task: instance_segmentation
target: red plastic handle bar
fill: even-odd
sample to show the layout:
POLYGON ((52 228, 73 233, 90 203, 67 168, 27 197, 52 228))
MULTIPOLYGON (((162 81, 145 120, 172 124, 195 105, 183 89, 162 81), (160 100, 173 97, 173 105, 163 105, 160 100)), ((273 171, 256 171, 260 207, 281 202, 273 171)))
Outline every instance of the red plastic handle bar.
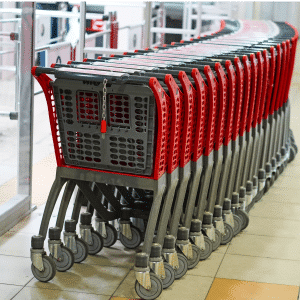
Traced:
POLYGON ((214 148, 217 152, 223 143, 224 134, 225 126, 225 118, 227 107, 227 96, 228 80, 222 67, 220 63, 217 62, 215 65, 215 70, 217 74, 218 80, 218 87, 219 87, 218 91, 219 93, 218 98, 219 102, 217 106, 217 121, 215 133, 215 144, 214 148))
POLYGON ((285 102, 285 94, 287 83, 288 83, 289 69, 291 57, 290 53, 291 51, 291 45, 289 40, 287 40, 286 43, 286 61, 285 65, 286 65, 285 69, 284 78, 284 84, 282 85, 280 97, 280 102, 279 107, 282 107, 285 102))
POLYGON ((269 78, 267 90, 266 101, 263 118, 266 119, 268 118, 270 109, 271 99, 273 89, 274 85, 275 76, 276 60, 275 53, 275 49, 276 48, 272 47, 270 49, 270 65, 269 78))
POLYGON ((170 94, 171 104, 171 127, 169 144, 171 145, 168 150, 167 173, 171 173, 177 168, 179 164, 180 142, 182 130, 182 120, 183 100, 182 102, 183 95, 175 81, 172 75, 168 74, 165 77, 165 82, 168 88, 170 94))
POLYGON ((282 64, 281 63, 282 53, 282 49, 280 44, 279 43, 276 47, 277 56, 276 61, 276 71, 274 88, 273 90, 271 104, 270 109, 270 113, 268 114, 272 115, 274 113, 278 88, 279 84, 279 81, 281 73, 281 68, 282 64))
POLYGON ((250 132, 252 124, 254 109, 255 102, 256 96, 257 82, 258 64, 257 59, 256 59, 254 54, 250 54, 251 70, 252 76, 251 85, 250 100, 249 104, 247 120, 246 131, 249 132, 250 132))
POLYGON ((250 62, 247 56, 245 54, 242 59, 244 68, 244 97, 242 107, 242 115, 240 127, 240 133, 239 131, 240 136, 243 136, 245 132, 247 123, 247 118, 249 105, 250 95, 252 74, 251 73, 251 67, 250 62))
POLYGON ((237 96, 234 117, 233 129, 232 140, 236 140, 238 136, 240 128, 241 116, 241 112, 243 99, 244 81, 244 71, 241 63, 238 57, 234 59, 234 64, 236 69, 237 79, 237 92, 236 90, 237 96))
POLYGON ((214 137, 216 122, 216 113, 217 93, 217 89, 215 76, 214 76, 210 67, 205 65, 204 69, 204 73, 206 77, 208 86, 208 103, 207 107, 206 126, 206 130, 205 128, 206 134, 205 147, 204 154, 205 156, 209 156, 209 155, 213 149, 214 145, 214 137))
POLYGON ((269 74, 270 68, 270 60, 268 55, 267 50, 264 50, 262 55, 263 55, 264 64, 263 69, 264 69, 263 74, 264 74, 263 79, 262 90, 261 97, 261 101, 258 116, 258 123, 259 125, 262 121, 263 114, 265 109, 266 101, 266 95, 267 87, 270 77, 270 72, 269 74))
POLYGON ((281 71, 279 83, 277 95, 275 104, 275 108, 276 112, 279 108, 281 103, 280 104, 281 97, 281 93, 283 88, 283 84, 287 84, 284 82, 285 76, 286 67, 287 59, 287 55, 286 42, 282 42, 282 58, 281 71))
POLYGON ((153 178, 157 180, 166 172, 167 164, 167 153, 169 130, 169 119, 168 104, 170 100, 168 96, 158 81, 156 77, 151 77, 149 81, 149 86, 153 92, 156 101, 157 111, 157 123, 156 146, 156 150, 154 163, 154 167, 153 178))
POLYGON ((205 108, 207 104, 207 87, 198 69, 194 68, 191 73, 192 78, 194 79, 197 95, 196 99, 197 105, 196 125, 196 129, 194 139, 194 145, 193 150, 192 161, 196 161, 200 158, 203 153, 204 147, 204 139, 205 117, 205 108))
POLYGON ((257 87, 255 103, 254 110, 252 125, 253 128, 255 128, 257 124, 258 120, 258 116, 261 105, 260 106, 262 99, 262 89, 264 74, 264 63, 262 55, 262 53, 257 51, 256 56, 258 63, 258 72, 257 87))
POLYGON ((231 140, 232 137, 233 123, 234 110, 236 97, 236 74, 233 66, 230 60, 225 61, 225 67, 227 71, 228 77, 228 86, 229 90, 228 97, 227 114, 226 119, 225 134, 224 145, 227 146, 231 140))
POLYGON ((193 131, 194 115, 195 91, 193 86, 184 71, 180 71, 178 75, 178 79, 179 79, 182 86, 184 97, 184 116, 183 131, 183 135, 181 140, 181 144, 180 161, 179 163, 180 167, 184 167, 191 159, 193 142, 193 137, 192 139, 193 131))
POLYGON ((58 123, 55 104, 53 88, 51 85, 52 79, 50 78, 45 74, 40 74, 38 77, 35 73, 37 67, 33 67, 31 71, 31 72, 34 77, 39 83, 44 92, 47 104, 50 124, 51 131, 54 148, 56 158, 57 166, 60 167, 64 165, 65 164, 60 140, 60 134, 58 128, 58 123))

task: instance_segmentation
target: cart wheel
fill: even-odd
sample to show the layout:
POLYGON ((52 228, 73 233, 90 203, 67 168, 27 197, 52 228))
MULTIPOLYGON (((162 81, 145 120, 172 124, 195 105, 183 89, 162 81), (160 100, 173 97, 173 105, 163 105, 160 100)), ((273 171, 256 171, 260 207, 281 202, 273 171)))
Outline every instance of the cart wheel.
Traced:
POLYGON ((103 238, 104 243, 104 247, 110 247, 114 245, 116 243, 117 239, 118 236, 117 231, 114 226, 110 225, 111 224, 107 224, 105 225, 106 229, 106 234, 107 234, 106 238, 103 238))
POLYGON ((242 225, 242 221, 240 217, 238 215, 234 214, 233 213, 234 225, 233 232, 233 236, 235 236, 241 231, 242 225))
POLYGON ((270 181, 270 187, 272 187, 275 181, 275 174, 272 174, 270 181))
POLYGON ((298 152, 298 148, 296 144, 294 143, 292 143, 292 147, 294 148, 296 155, 298 152))
POLYGON ((169 263, 165 262, 164 263, 165 275, 166 275, 165 279, 162 280, 162 285, 164 290, 165 289, 172 285, 175 279, 175 272, 171 265, 169 263))
POLYGON ((188 269, 188 262, 187 257, 180 253, 177 253, 178 259, 179 267, 176 271, 175 269, 175 279, 179 279, 185 275, 188 269))
POLYGON ((208 258, 211 254, 213 250, 213 245, 211 240, 206 236, 204 236, 205 248, 204 250, 199 250, 201 251, 200 254, 200 260, 204 260, 208 258))
POLYGON ((233 228, 226 222, 224 222, 225 235, 222 236, 221 245, 224 245, 230 242, 232 239, 234 235, 233 228))
POLYGON ((200 247, 199 249, 196 245, 192 244, 192 249, 193 255, 192 259, 188 259, 188 269, 192 269, 198 264, 200 260, 201 252, 200 247))
POLYGON ((80 263, 86 259, 88 255, 88 249, 89 251, 88 244, 86 242, 79 238, 76 238, 76 241, 77 253, 74 253, 74 262, 76 263, 80 263))
POLYGON ((270 182, 271 179, 268 178, 265 183, 264 193, 267 193, 269 190, 271 185, 270 182))
POLYGON ((141 244, 142 240, 142 233, 137 227, 133 226, 131 226, 132 235, 132 239, 130 240, 128 239, 120 233, 120 240, 123 245, 127 248, 130 249, 134 249, 138 247, 141 244))
POLYGON ((284 170, 285 166, 284 162, 279 168, 279 174, 282 174, 284 170))
POLYGON ((88 254, 93 255, 94 255, 101 251, 103 247, 103 239, 101 235, 98 232, 92 231, 92 242, 93 242, 90 246, 88 243, 88 254))
POLYGON ((213 245, 213 251, 214 251, 220 246, 222 238, 222 235, 220 231, 216 229, 215 232, 215 241, 212 241, 213 245))
POLYGON ((277 180, 280 174, 279 168, 276 169, 275 178, 274 176, 275 180, 277 180))
POLYGON ((36 279, 42 282, 47 282, 53 279, 56 273, 56 267, 55 263, 51 257, 45 255, 42 257, 44 268, 44 270, 43 271, 39 271, 32 263, 31 268, 33 274, 36 279))
POLYGON ((294 148, 292 147, 290 147, 290 149, 289 162, 288 160, 289 163, 293 161, 296 155, 296 152, 294 148))
POLYGON ((50 257, 52 258, 56 265, 56 270, 60 272, 64 272, 68 270, 73 266, 74 262, 74 255, 72 251, 68 248, 62 245, 61 248, 62 256, 61 254, 60 260, 55 259, 51 254, 50 257))
POLYGON ((244 230, 249 224, 249 215, 245 212, 242 210, 237 210, 237 213, 236 213, 240 218, 242 221, 241 231, 242 230, 244 230))
POLYGON ((158 276, 152 273, 150 273, 151 288, 148 290, 143 287, 143 285, 142 287, 138 281, 136 281, 135 286, 136 293, 137 293, 139 297, 146 300, 150 300, 155 299, 158 297, 159 297, 162 292, 163 287, 162 282, 158 277, 158 276))

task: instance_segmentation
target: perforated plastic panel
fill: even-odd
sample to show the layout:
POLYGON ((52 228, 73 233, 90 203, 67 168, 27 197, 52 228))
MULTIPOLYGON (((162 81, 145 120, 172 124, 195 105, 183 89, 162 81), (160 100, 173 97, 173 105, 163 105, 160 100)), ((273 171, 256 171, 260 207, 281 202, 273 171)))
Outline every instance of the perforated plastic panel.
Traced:
POLYGON ((71 165, 141 175, 151 175, 153 170, 153 159, 155 120, 155 99, 149 87, 138 85, 112 85, 107 88, 107 131, 103 140, 100 131, 100 125, 102 117, 102 84, 91 84, 87 82, 57 79, 53 84, 63 153, 66 164, 71 165))

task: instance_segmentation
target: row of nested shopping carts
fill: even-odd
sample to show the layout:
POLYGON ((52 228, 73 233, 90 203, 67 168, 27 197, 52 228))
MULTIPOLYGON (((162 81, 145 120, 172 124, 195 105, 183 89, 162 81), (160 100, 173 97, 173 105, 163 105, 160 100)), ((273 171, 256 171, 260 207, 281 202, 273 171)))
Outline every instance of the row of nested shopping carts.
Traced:
POLYGON ((118 238, 126 248, 137 249, 135 260, 136 292, 142 299, 155 299, 176 280, 205 259, 222 244, 227 243, 249 224, 248 212, 270 187, 298 151, 290 127, 290 105, 288 97, 295 57, 298 34, 294 27, 286 23, 276 23, 269 21, 225 21, 219 32, 212 35, 121 55, 53 65, 49 68, 33 67, 32 74, 42 86, 46 97, 57 163, 57 173, 47 201, 38 236, 32 236, 31 258, 33 275, 39 280, 45 282, 51 280, 57 271, 65 271, 86 259, 87 255, 99 253, 103 247, 111 247, 118 238), (45 252, 44 243, 55 204, 64 186, 64 191, 61 199, 55 227, 49 228, 49 257, 45 252), (74 200, 71 219, 65 220, 68 206, 74 193, 74 200), (63 242, 60 237, 64 226, 63 242))

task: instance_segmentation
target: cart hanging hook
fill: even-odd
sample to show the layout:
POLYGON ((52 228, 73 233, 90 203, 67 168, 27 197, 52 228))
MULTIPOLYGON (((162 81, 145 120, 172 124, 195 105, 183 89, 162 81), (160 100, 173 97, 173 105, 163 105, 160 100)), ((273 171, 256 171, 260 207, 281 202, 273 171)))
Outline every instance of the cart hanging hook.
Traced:
POLYGON ((101 127, 102 139, 106 138, 105 137, 105 134, 107 130, 106 117, 106 99, 107 89, 106 87, 108 79, 107 81, 106 77, 103 81, 103 90, 102 107, 102 114, 101 127))

